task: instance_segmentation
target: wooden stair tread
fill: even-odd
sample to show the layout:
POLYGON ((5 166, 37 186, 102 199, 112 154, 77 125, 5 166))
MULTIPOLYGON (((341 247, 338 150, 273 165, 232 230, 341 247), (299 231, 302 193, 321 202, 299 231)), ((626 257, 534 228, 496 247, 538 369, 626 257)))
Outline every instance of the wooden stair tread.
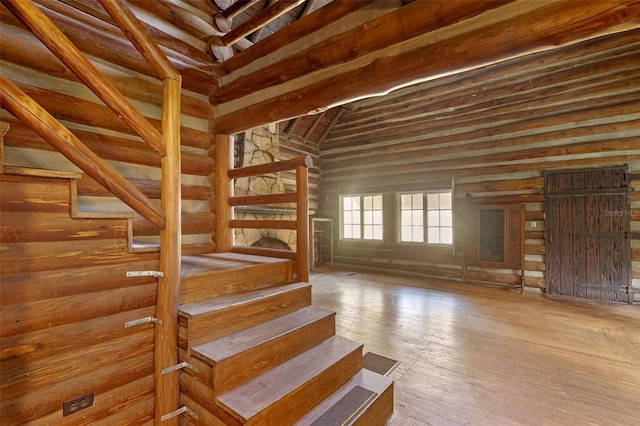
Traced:
POLYGON ((219 362, 234 355, 251 349, 266 341, 274 339, 301 327, 325 317, 336 315, 333 311, 313 306, 307 307, 260 324, 223 337, 192 347, 192 351, 200 358, 215 363, 219 362))
POLYGON ((210 273, 213 271, 237 268, 249 267, 257 264, 272 263, 285 263, 290 261, 287 259, 273 258, 267 257, 226 252, 224 253, 211 253, 207 254, 182 256, 181 261, 181 275, 186 276, 210 273))
MULTIPOLYGON (((388 390, 393 391, 393 379, 368 370, 363 368, 347 382, 296 422, 294 426, 309 426, 329 410, 345 396, 349 392, 355 387, 359 386, 374 392, 378 395, 370 402, 368 406, 375 404, 388 390)), ((387 415, 390 416, 393 408, 391 403, 390 409, 387 415)), ((352 420, 358 419, 356 417, 352 420)))
MULTIPOLYGON (((318 345, 298 355, 255 378, 219 396, 217 401, 233 414, 237 416, 247 424, 252 424, 255 419, 264 419, 261 415, 267 416, 264 412, 268 409, 277 410, 278 401, 288 405, 285 401, 286 396, 296 394, 296 391, 312 383, 316 377, 320 377, 322 372, 331 368, 343 368, 339 362, 362 348, 361 344, 337 335, 324 341, 318 345)), ((349 379, 345 378, 343 382, 338 384, 334 389, 322 389, 328 395, 349 379)), ((309 395, 296 395, 296 400, 309 399, 309 395)), ((278 419, 271 418, 268 424, 278 424, 278 419)), ((344 374, 354 375, 355 371, 350 373, 346 370, 344 374)), ((279 407, 281 411, 292 407, 279 407)))
POLYGON ((311 286, 307 283, 291 283, 259 289, 242 293, 228 294, 200 301, 183 304, 179 308, 179 314, 188 318, 192 318, 200 314, 204 314, 221 309, 225 309, 259 299, 287 292, 292 290, 311 286))

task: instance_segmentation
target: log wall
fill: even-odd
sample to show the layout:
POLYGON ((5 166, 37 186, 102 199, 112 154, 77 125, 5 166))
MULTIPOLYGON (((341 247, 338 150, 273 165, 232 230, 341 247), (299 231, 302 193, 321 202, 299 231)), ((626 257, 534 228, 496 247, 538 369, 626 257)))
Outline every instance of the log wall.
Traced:
MULTIPOLYGON (((321 150, 322 172, 321 197, 330 197, 333 208, 324 213, 338 217, 338 194, 424 190, 450 187, 452 177, 455 181, 456 228, 461 229, 461 209, 469 196, 476 202, 525 204, 525 265, 527 286, 543 288, 545 283, 545 245, 543 175, 544 170, 629 164, 632 173, 640 173, 640 31, 630 31, 547 53, 538 54, 407 88, 380 98, 374 98, 356 103, 324 141, 321 150)), ((337 244, 336 262, 372 268, 394 269, 460 280, 462 233, 457 231, 455 249, 436 247, 411 248, 392 244, 337 244)), ((633 285, 640 289, 640 197, 640 181, 632 181, 631 204, 633 285)), ((473 268, 470 278, 499 283, 517 283, 517 276, 511 271, 473 268)))
MULTIPOLYGON (((158 230, 78 169, 3 108, 0 112, 4 137, 0 157, 5 174, 0 175, 1 208, 0 359, 0 425, 28 424, 83 425, 93 424, 118 425, 154 424, 154 327, 151 323, 125 329, 124 322, 155 315, 157 281, 152 278, 126 278, 126 271, 143 271, 159 269, 158 230), (96 396, 92 407, 63 418, 63 401, 92 392, 96 396), (139 244, 136 251, 130 233, 139 244)), ((171 1, 171 11, 164 2, 129 2, 145 27, 183 77, 181 108, 183 254, 214 251, 214 229, 212 176, 215 164, 209 153, 214 141, 207 128, 213 112, 208 100, 216 85, 205 50, 211 9, 209 2, 171 1)), ((26 92, 73 132, 78 138, 153 200, 160 202, 160 157, 92 93, 13 17, 4 5, 0 5, 2 65, 2 75, 26 92)), ((160 130, 162 85, 138 52, 114 24, 96 0, 46 1, 36 2, 91 61, 155 127, 160 130)))
MULTIPOLYGON (((160 199, 160 157, 68 70, 2 6, 0 12, 2 23, 2 74, 23 90, 71 130, 83 142, 153 200, 160 199)), ((214 160, 206 155, 214 141, 207 128, 213 113, 207 97, 216 86, 216 82, 207 71, 211 68, 210 58, 204 54, 205 35, 198 33, 188 22, 152 21, 152 19, 171 19, 161 7, 145 10, 133 8, 143 21, 154 22, 154 28, 145 23, 147 29, 183 75, 181 144, 182 148, 183 240, 184 253, 212 251, 213 216, 208 203, 214 198, 210 180, 214 160), (192 37, 178 37, 191 30, 192 37)), ((139 54, 97 2, 83 1, 84 12, 64 2, 43 1, 38 5, 89 58, 96 66, 156 128, 160 131, 162 85, 139 54)), ((71 163, 14 117, 2 109, 0 117, 12 127, 5 139, 5 164, 55 170, 78 171, 71 163)), ((87 212, 132 212, 129 208, 86 175, 78 181, 78 209, 87 212)), ((143 218, 136 218, 132 230, 137 241, 152 243, 159 242, 158 232, 143 218)), ((183 1, 182 7, 197 19, 205 12, 196 12, 195 6, 183 1)))

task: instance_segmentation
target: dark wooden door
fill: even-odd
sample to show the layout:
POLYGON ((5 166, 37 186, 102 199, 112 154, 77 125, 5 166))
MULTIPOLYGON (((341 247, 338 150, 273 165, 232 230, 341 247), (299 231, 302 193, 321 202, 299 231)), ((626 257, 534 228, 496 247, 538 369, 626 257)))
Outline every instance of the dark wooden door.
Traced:
POLYGON ((545 204, 547 229, 546 242, 546 288, 548 293, 582 298, 633 303, 633 291, 631 282, 630 209, 626 166, 613 168, 550 172, 545 174, 545 204))

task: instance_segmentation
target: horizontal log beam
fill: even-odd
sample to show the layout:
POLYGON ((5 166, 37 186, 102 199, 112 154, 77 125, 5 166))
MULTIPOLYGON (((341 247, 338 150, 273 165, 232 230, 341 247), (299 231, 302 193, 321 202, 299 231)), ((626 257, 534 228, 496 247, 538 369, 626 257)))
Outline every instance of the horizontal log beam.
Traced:
MULTIPOLYGON (((316 70, 308 69, 301 74, 317 73, 314 81, 301 78, 281 84, 282 89, 266 92, 275 94, 261 101, 245 104, 239 101, 267 94, 256 93, 225 105, 224 112, 211 122, 211 131, 231 134, 267 123, 281 121, 360 98, 383 94, 406 85, 497 63, 509 59, 572 44, 584 40, 640 27, 640 2, 636 1, 571 2, 559 0, 543 7, 536 2, 526 4, 533 9, 527 13, 520 13, 522 2, 504 6, 474 18, 478 25, 469 25, 470 30, 419 46, 414 43, 405 43, 377 51, 366 64, 361 61, 351 61, 357 65, 351 69, 344 67, 324 68, 321 79, 316 70), (373 78, 362 78, 363 74, 373 78)), ((412 10, 405 6, 399 12, 412 10)), ((431 2, 415 2, 423 6, 431 2)), ((411 17, 400 14, 407 19, 411 17)))
POLYGON ((297 256, 296 252, 288 250, 267 248, 259 247, 254 247, 236 246, 231 249, 231 252, 236 253, 271 257, 278 258, 291 259, 295 260, 297 256))
POLYGON ((357 1, 347 0, 334 0, 334 1, 322 7, 321 13, 313 14, 303 20, 296 21, 255 45, 251 48, 237 54, 233 57, 215 66, 213 71, 219 76, 226 75, 238 70, 258 58, 264 57, 285 45, 326 27, 327 22, 333 22, 353 12, 371 4, 374 0, 361 0, 357 1))
POLYGON ((230 221, 230 228, 236 228, 259 229, 286 229, 293 230, 297 229, 297 225, 296 221, 288 220, 242 220, 236 219, 230 221))
POLYGON ((1 95, 0 99, 2 106, 15 116, 24 122, 77 166, 110 191, 126 204, 139 213, 160 229, 165 229, 166 219, 164 212, 149 200, 144 194, 86 147, 80 140, 26 94, 2 76, 0 76, 1 95))
POLYGON ((297 195, 296 193, 288 193, 286 194, 275 194, 235 197, 231 197, 228 201, 230 206, 240 206, 263 205, 276 204, 291 203, 295 203, 297 195))
POLYGON ((221 44, 225 46, 230 46, 237 42, 240 39, 260 28, 298 6, 306 0, 297 0, 291 1, 287 1, 279 1, 269 6, 248 20, 226 34, 221 39, 221 44))
POLYGON ((500 0, 502 1, 479 2, 441 1, 416 2, 357 26, 350 30, 332 37, 275 63, 269 64, 268 68, 260 69, 220 87, 210 99, 214 105, 234 100, 253 92, 290 81, 316 70, 330 67, 340 63, 351 61, 377 51, 385 49, 407 40, 475 16, 513 1, 514 0, 500 0))
POLYGON ((228 173, 229 178, 234 179, 253 176, 292 170, 298 167, 311 167, 313 164, 313 159, 309 156, 304 156, 291 159, 269 163, 229 170, 228 173))
MULTIPOLYGON (((110 160, 121 161, 137 165, 151 166, 159 168, 161 164, 160 158, 156 156, 148 145, 124 138, 109 135, 104 133, 68 128, 92 151, 104 160, 110 160)), ((35 135, 31 129, 19 120, 6 119, 11 126, 11 132, 5 136, 5 146, 51 150, 55 148, 35 135)), ((189 174, 206 176, 215 170, 213 159, 193 153, 185 152, 182 155, 182 164, 181 169, 184 174, 189 174)))

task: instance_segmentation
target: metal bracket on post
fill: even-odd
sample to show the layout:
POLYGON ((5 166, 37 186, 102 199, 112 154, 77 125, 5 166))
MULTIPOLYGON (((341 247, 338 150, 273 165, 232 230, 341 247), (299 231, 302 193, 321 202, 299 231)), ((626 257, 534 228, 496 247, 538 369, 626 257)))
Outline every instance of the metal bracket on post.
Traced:
POLYGON ((180 415, 184 413, 188 414, 191 417, 195 420, 199 420, 199 416, 193 411, 187 407, 185 406, 184 406, 174 411, 174 412, 163 415, 160 420, 163 422, 172 418, 180 415))
POLYGON ((198 372, 198 368, 187 362, 182 362, 176 365, 163 369, 161 372, 162 375, 164 375, 174 371, 179 370, 183 368, 187 368, 197 373, 198 372))
POLYGON ((148 316, 150 317, 146 317, 135 320, 129 321, 125 323, 125 328, 126 328, 151 322, 158 325, 162 325, 162 321, 159 319, 154 317, 148 316))
POLYGON ((162 278, 164 277, 164 273, 160 271, 153 271, 150 270, 146 271, 129 271, 126 273, 126 277, 138 277, 151 276, 157 279, 162 278))

